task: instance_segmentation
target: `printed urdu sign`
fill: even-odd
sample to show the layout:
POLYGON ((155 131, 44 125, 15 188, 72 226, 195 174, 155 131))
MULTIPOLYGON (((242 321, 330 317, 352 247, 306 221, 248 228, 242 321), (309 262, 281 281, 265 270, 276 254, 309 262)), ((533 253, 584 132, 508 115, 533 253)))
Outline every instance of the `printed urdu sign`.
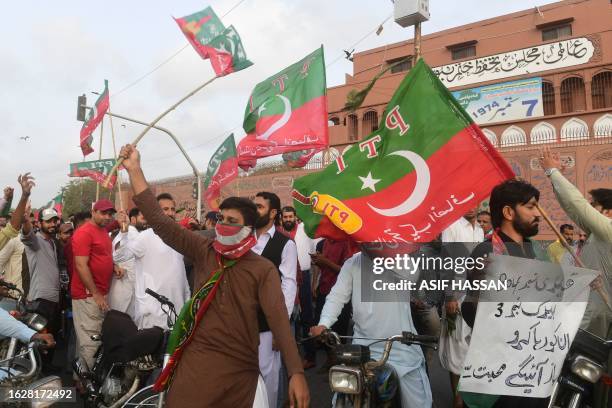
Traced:
POLYGON ((517 120, 543 116, 542 89, 542 80, 540 77, 501 83, 481 87, 452 92, 453 96, 470 115, 477 124, 484 125, 505 121, 517 120))
POLYGON ((595 46, 591 40, 584 37, 580 37, 541 45, 489 56, 455 63, 437 67, 432 69, 445 86, 450 88, 522 75, 583 64, 587 63, 595 53, 595 46))

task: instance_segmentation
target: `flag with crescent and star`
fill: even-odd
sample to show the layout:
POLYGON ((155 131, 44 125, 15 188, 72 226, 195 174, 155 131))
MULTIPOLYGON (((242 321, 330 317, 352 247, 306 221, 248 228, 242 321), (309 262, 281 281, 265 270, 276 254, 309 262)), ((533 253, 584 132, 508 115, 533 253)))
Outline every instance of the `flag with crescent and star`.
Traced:
POLYGON ((205 197, 207 203, 210 209, 214 210, 218 210, 218 204, 221 188, 229 183, 238 176, 238 166, 234 136, 232 133, 214 153, 209 162, 206 175, 204 179, 205 197))
POLYGON ((243 127, 247 135, 237 146, 239 166, 245 170, 253 166, 259 158, 291 152, 315 150, 315 154, 328 146, 328 129, 325 68, 323 52, 323 46, 301 60, 262 82, 257 84, 250 97, 246 108, 243 127))
POLYGON ((93 136, 92 135, 94 131, 103 119, 109 108, 109 99, 108 82, 106 79, 104 82, 105 85, 104 90, 99 96, 95 103, 94 107, 90 110, 82 126, 80 133, 80 145, 83 155, 86 156, 94 151, 92 147, 93 136))
MULTIPOLYGON (((44 209, 53 209, 57 212, 61 219, 63 207, 63 194, 60 193, 60 194, 56 196, 43 207, 40 211, 44 209)), ((38 219, 38 215, 37 213, 35 219, 38 219)))
POLYGON ((337 159, 322 171, 302 177, 294 181, 293 199, 297 214, 304 222, 306 231, 310 236, 343 239, 349 238, 358 242, 427 242, 433 240, 443 229, 475 207, 490 194, 492 187, 514 176, 510 167, 488 140, 479 128, 421 58, 402 81, 385 110, 380 128, 360 142, 347 147, 337 159))
POLYGON ((205 9, 190 15, 179 18, 175 18, 175 20, 190 43, 203 59, 210 59, 213 68, 217 76, 224 76, 251 66, 252 62, 247 59, 246 54, 239 35, 233 26, 226 28, 210 6, 205 9))
POLYGON ((104 159, 99 160, 75 163, 71 163, 69 168, 70 170, 68 177, 88 177, 103 186, 109 189, 113 189, 117 179, 116 173, 111 176, 107 187, 104 183, 110 172, 116 163, 116 159, 104 159))

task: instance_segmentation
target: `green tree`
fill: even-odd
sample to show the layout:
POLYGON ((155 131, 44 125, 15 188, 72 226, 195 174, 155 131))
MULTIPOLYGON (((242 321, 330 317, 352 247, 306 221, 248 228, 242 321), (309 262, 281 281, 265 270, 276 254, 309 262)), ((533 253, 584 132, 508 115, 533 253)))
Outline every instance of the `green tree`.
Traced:
MULTIPOLYGON (((63 209, 64 219, 78 212, 91 210, 92 204, 96 198, 96 184, 94 181, 86 179, 77 179, 69 182, 62 188, 63 192, 63 209)), ((114 202, 115 198, 115 190, 110 191, 100 186, 100 198, 109 199, 114 202)))

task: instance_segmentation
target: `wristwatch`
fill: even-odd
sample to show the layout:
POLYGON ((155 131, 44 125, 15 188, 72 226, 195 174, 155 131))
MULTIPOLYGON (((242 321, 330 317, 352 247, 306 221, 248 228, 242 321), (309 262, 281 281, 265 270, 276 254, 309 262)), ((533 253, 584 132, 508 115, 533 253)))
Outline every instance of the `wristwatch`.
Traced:
POLYGON ((549 177, 551 176, 553 172, 558 170, 558 169, 553 167, 553 168, 546 169, 545 171, 545 175, 549 177))

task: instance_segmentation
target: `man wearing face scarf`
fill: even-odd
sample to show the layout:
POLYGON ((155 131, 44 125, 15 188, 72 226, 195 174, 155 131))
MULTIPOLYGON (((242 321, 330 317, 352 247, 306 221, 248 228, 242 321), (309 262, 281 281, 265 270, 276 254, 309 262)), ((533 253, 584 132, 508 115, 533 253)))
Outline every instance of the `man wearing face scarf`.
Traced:
POLYGON ((128 144, 121 151, 124 166, 129 174, 135 202, 152 228, 165 243, 192 260, 194 265, 194 294, 182 310, 169 341, 170 360, 155 384, 155 390, 167 390, 166 403, 168 407, 268 407, 265 385, 259 375, 258 354, 259 332, 257 314, 258 308, 263 311, 285 362, 290 377, 289 394, 292 407, 306 407, 309 403, 309 394, 297 348, 290 331, 284 297, 281 290, 278 272, 272 263, 250 251, 257 242, 253 231, 258 209, 248 200, 231 196, 220 204, 221 217, 215 228, 217 237, 213 240, 184 229, 163 214, 148 186, 141 168, 139 152, 128 144))

